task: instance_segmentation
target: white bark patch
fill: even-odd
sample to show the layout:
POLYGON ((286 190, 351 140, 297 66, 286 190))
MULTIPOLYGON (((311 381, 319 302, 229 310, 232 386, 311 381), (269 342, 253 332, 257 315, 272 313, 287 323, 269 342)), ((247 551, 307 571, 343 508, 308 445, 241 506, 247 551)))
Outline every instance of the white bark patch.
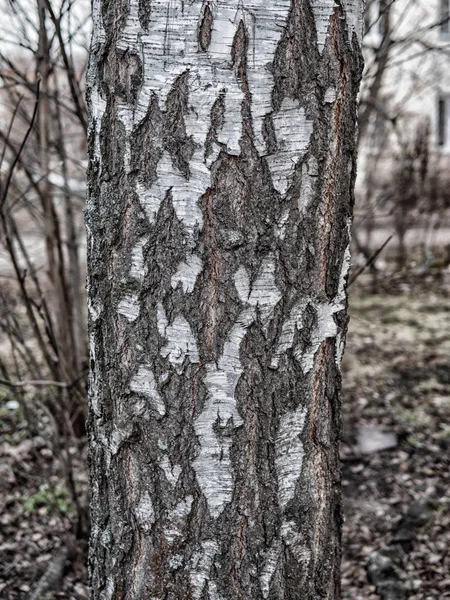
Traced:
POLYGON ((233 42, 240 20, 244 18, 238 2, 218 0, 214 3, 212 8, 213 14, 213 28, 210 46, 207 53, 218 63, 222 62, 225 67, 229 66, 231 58, 231 49, 233 42))
POLYGON ((277 369, 279 366, 280 357, 285 354, 288 349, 292 348, 296 331, 301 330, 303 323, 303 314, 308 302, 304 301, 305 302, 300 302, 294 305, 288 318, 283 325, 278 344, 271 362, 271 368, 277 369))
POLYGON ((97 301, 93 303, 89 295, 88 296, 87 301, 88 309, 88 313, 91 320, 94 323, 94 325, 100 316, 103 309, 102 304, 98 301, 97 301))
POLYGON ((224 124, 217 136, 218 142, 226 145, 228 154, 240 156, 240 141, 242 134, 242 120, 240 115, 242 104, 244 100, 244 95, 237 84, 229 88, 225 100, 225 109, 224 124))
POLYGON ((132 432, 131 424, 129 424, 128 427, 125 425, 118 427, 114 426, 113 430, 111 431, 108 447, 112 456, 116 455, 120 447, 130 436, 132 432))
MULTIPOLYGON (((160 205, 165 195, 165 189, 161 189, 161 185, 155 184, 150 188, 138 181, 136 187, 136 191, 138 195, 140 204, 148 219, 150 224, 154 224, 160 205)), ((163 157, 159 164, 160 164, 164 157, 163 157)))
MULTIPOLYGON (((261 153, 267 152, 263 131, 264 118, 272 112, 272 94, 274 83, 271 66, 278 45, 284 33, 292 0, 280 0, 273 6, 265 0, 254 0, 244 3, 240 0, 217 0, 208 4, 213 16, 212 39, 206 52, 199 52, 198 29, 204 9, 204 2, 169 2, 162 0, 152 0, 151 19, 147 30, 143 30, 139 21, 139 0, 131 0, 125 24, 116 43, 117 49, 137 54, 142 64, 143 80, 135 106, 120 103, 118 110, 119 117, 128 133, 145 119, 150 101, 156 97, 161 110, 165 110, 168 94, 179 75, 188 72, 188 111, 184 116, 187 136, 192 137, 194 152, 189 164, 189 178, 177 171, 166 152, 158 163, 155 183, 149 187, 142 180, 137 182, 136 190, 142 206, 152 224, 163 199, 170 191, 177 216, 184 224, 191 244, 194 239, 194 232, 202 228, 202 214, 197 202, 211 184, 210 168, 219 151, 218 147, 209 159, 204 158, 205 140, 211 125, 211 108, 221 94, 224 99, 224 125, 216 134, 229 154, 239 155, 242 132, 242 107, 244 96, 232 62, 232 48, 240 23, 244 25, 247 38, 247 79, 251 95, 251 112, 256 146, 261 153)), ((275 186, 284 194, 287 189, 291 173, 309 139, 311 125, 295 101, 285 99, 279 113, 274 116, 275 130, 283 155, 269 158, 274 175, 275 186)), ((100 2, 94 0, 95 42, 104 39, 100 2)), ((94 116, 94 123, 100 123, 104 104, 94 88, 93 109, 100 112, 94 116)), ((95 137, 95 156, 100 157, 100 128, 96 124, 95 137)), ((130 153, 127 145, 125 151, 127 163, 130 153)))
POLYGON ((191 328, 185 318, 181 316, 176 316, 172 324, 168 325, 166 329, 166 336, 167 342, 161 350, 161 355, 169 359, 170 363, 181 373, 183 364, 187 357, 191 363, 198 363, 199 359, 196 341, 191 328))
POLYGON ((284 240, 285 238, 287 226, 289 222, 290 213, 290 209, 286 208, 279 219, 276 224, 277 225, 277 229, 275 230, 275 234, 278 239, 284 240))
POLYGON ((355 32, 360 43, 361 42, 363 33, 363 21, 364 3, 359 0, 343 0, 343 4, 345 11, 347 27, 349 35, 350 41, 352 41, 353 32, 355 32))
POLYGON ((112 576, 107 578, 105 589, 101 594, 101 600, 110 600, 113 596, 115 590, 115 586, 114 581, 112 576))
MULTIPOLYGON (((202 596, 205 587, 207 582, 210 581, 210 573, 214 558, 219 550, 217 542, 213 540, 209 540, 202 543, 201 550, 193 555, 191 561, 191 566, 190 579, 192 591, 192 598, 195 600, 199 600, 202 596)), ((216 597, 211 598, 211 600, 220 600, 216 597)))
POLYGON ((250 295, 250 280, 249 275, 246 269, 241 266, 235 274, 234 277, 234 281, 237 292, 240 299, 242 303, 247 303, 250 295))
POLYGON ((325 339, 336 337, 336 360, 339 364, 342 357, 343 345, 342 335, 338 338, 340 333, 334 315, 345 309, 346 297, 346 283, 351 261, 350 246, 348 246, 345 252, 341 270, 337 294, 330 303, 319 302, 311 297, 301 301, 294 306, 288 318, 283 325, 278 344, 271 362, 271 368, 278 368, 280 359, 293 345, 296 331, 302 330, 303 322, 303 315, 308 305, 312 306, 316 314, 316 321, 311 333, 309 347, 303 351, 298 348, 294 349, 294 356, 301 365, 304 374, 309 373, 313 367, 316 354, 325 339))
POLYGON ((299 211, 301 215, 304 215, 308 209, 311 202, 314 196, 314 186, 319 173, 316 157, 312 156, 302 165, 302 175, 301 186, 298 204, 299 211))
POLYGON ((165 440, 161 438, 159 438, 157 444, 159 449, 163 451, 167 451, 168 450, 168 446, 165 440))
POLYGON ((157 308, 157 327, 159 334, 161 337, 165 337, 166 333, 166 330, 168 326, 168 320, 163 306, 162 303, 158 303, 157 308))
POLYGON ((295 411, 289 412, 281 417, 275 445, 275 460, 276 470, 278 477, 278 495, 280 506, 284 510, 289 502, 294 498, 296 484, 301 473, 304 451, 301 435, 304 428, 306 416, 306 409, 302 407, 298 407, 295 411))
MULTIPOLYGON (((350 246, 347 246, 344 256, 340 275, 338 291, 335 297, 330 304, 324 303, 315 304, 316 314, 316 322, 311 337, 311 345, 307 352, 298 357, 305 374, 311 371, 313 367, 315 356, 323 341, 328 338, 337 337, 339 332, 334 315, 339 312, 345 309, 346 295, 346 283, 351 261, 350 246)), ((342 339, 336 341, 336 348, 339 356, 340 348, 343 344, 342 339)))
POLYGON ((316 321, 311 333, 309 346, 304 352, 297 348, 294 349, 294 356, 301 366, 304 374, 309 373, 313 367, 316 354, 322 343, 326 338, 335 337, 338 333, 338 328, 334 316, 338 312, 344 309, 345 305, 338 301, 336 296, 336 301, 329 303, 317 303, 310 299, 299 303, 292 309, 291 314, 287 320, 283 325, 282 330, 277 348, 271 362, 271 367, 277 370, 282 355, 286 353, 288 349, 292 348, 296 331, 301 331, 303 324, 303 315, 308 305, 312 306, 316 313, 316 321))
POLYGON ((119 314, 125 317, 129 322, 133 322, 139 317, 140 311, 140 305, 138 297, 136 294, 126 295, 119 303, 117 309, 119 314))
POLYGON ((185 558, 181 555, 174 555, 169 558, 168 565, 169 563, 169 569, 172 571, 179 569, 183 564, 185 558))
POLYGON ((271 582, 279 562, 282 549, 281 540, 276 540, 272 545, 265 557, 264 566, 260 576, 260 583, 262 592, 264 598, 268 598, 270 593, 270 584, 271 582))
MULTIPOLYGON (((278 478, 278 501, 283 511, 295 496, 295 488, 301 473, 304 454, 304 448, 301 438, 305 425, 307 410, 301 406, 281 417, 275 443, 275 465, 278 478)), ((269 598, 271 583, 281 556, 283 543, 289 547, 298 561, 303 565, 307 565, 310 559, 310 553, 298 531, 295 522, 284 519, 281 526, 280 537, 273 542, 265 557, 263 570, 260 575, 260 581, 263 597, 269 598)))
POLYGON ((205 163, 209 169, 213 165, 218 158, 220 154, 221 150, 221 146, 220 146, 215 142, 213 142, 209 155, 205 158, 205 163))
MULTIPOLYGON (((138 192, 142 203, 152 222, 162 200, 170 189, 177 217, 184 223, 191 238, 195 227, 202 228, 202 215, 197 201, 210 185, 210 171, 204 160, 204 144, 210 125, 211 108, 222 90, 226 91, 225 125, 222 132, 218 132, 230 153, 240 154, 239 142, 242 126, 241 109, 243 94, 230 66, 232 42, 238 23, 232 23, 229 28, 232 35, 231 40, 221 40, 225 46, 225 56, 220 52, 221 57, 198 52, 197 32, 202 12, 202 2, 171 3, 155 0, 152 4, 152 18, 149 33, 143 32, 139 24, 137 7, 129 13, 126 26, 117 44, 122 50, 131 49, 140 55, 144 68, 144 80, 138 99, 137 106, 129 111, 128 117, 121 114, 121 120, 134 123, 144 120, 151 97, 156 96, 161 108, 165 107, 168 93, 179 75, 189 70, 189 113, 185 116, 186 134, 194 139, 195 151, 189 165, 190 175, 188 181, 173 168, 170 158, 160 162, 156 183, 149 190, 140 182, 138 192)), ((215 24, 223 21, 229 24, 229 10, 235 3, 220 2, 215 24)))
POLYGON ((136 519, 141 529, 146 532, 150 531, 152 526, 155 522, 155 514, 152 501, 149 493, 146 490, 141 496, 135 510, 136 519))
POLYGON ((193 463, 198 482, 207 501, 212 516, 216 519, 231 500, 234 487, 230 456, 230 452, 232 440, 229 431, 243 424, 237 409, 235 397, 235 389, 240 376, 243 370, 239 357, 239 349, 248 325, 244 322, 238 322, 233 327, 225 343, 223 353, 216 365, 208 365, 204 382, 207 388, 208 394, 203 410, 196 420, 194 427, 200 446, 199 453, 193 463), (214 429, 214 425, 216 429, 222 429, 225 435, 218 435, 214 429))
POLYGON ((275 3, 264 0, 252 0, 241 4, 243 7, 247 32, 250 37, 247 58, 247 78, 252 98, 251 110, 256 147, 260 153, 266 153, 266 143, 262 132, 264 119, 272 110, 272 93, 274 81, 270 66, 273 61, 277 47, 285 30, 292 0, 279 0, 275 3))
POLYGON ((127 19, 125 25, 122 29, 120 39, 116 47, 126 50, 135 43, 138 34, 141 29, 139 19, 139 0, 129 0, 127 19))
POLYGON ((238 411, 235 396, 236 387, 243 370, 239 355, 241 343, 245 336, 247 329, 256 319, 256 307, 259 308, 263 323, 267 324, 275 306, 282 296, 275 283, 275 261, 271 255, 263 261, 255 282, 251 286, 247 271, 242 266, 235 274, 234 279, 239 298, 247 306, 241 313, 228 335, 224 345, 223 352, 217 364, 207 364, 205 382, 208 392, 204 408, 195 421, 195 430, 200 446, 199 454, 193 463, 198 482, 206 499, 212 516, 216 519, 231 500, 234 487, 234 481, 230 457, 230 451, 232 442, 231 431, 243 423, 238 411), (216 430, 223 431, 224 435, 218 434, 216 430))
MULTIPOLYGON (((196 161, 192 159, 190 165, 190 177, 188 181, 183 180, 183 185, 175 186, 171 190, 174 209, 179 220, 182 221, 190 238, 194 235, 196 229, 201 229, 203 225, 203 218, 199 203, 199 199, 206 191, 210 183, 210 174, 209 170, 202 160, 196 161)), ((204 153, 200 153, 202 157, 204 153)))
POLYGON ((157 313, 157 324, 160 335, 166 339, 166 343, 161 349, 161 354, 164 358, 168 358, 169 362, 174 366, 178 373, 182 373, 184 360, 188 358, 191 363, 199 363, 199 357, 196 341, 190 325, 183 316, 176 316, 172 323, 169 324, 162 304, 158 304, 157 313))
POLYGON ((198 116, 197 128, 200 145, 205 141, 201 138, 203 122, 208 124, 211 107, 220 90, 225 89, 227 93, 224 138, 219 141, 227 143, 227 151, 232 154, 239 154, 242 121, 240 113, 243 97, 231 65, 231 49, 240 21, 244 23, 249 40, 247 58, 248 81, 252 97, 252 113, 257 147, 260 152, 265 150, 262 128, 264 116, 271 111, 271 94, 273 87, 273 78, 269 66, 273 61, 276 49, 284 31, 290 8, 290 0, 280 0, 273 7, 264 0, 253 0, 244 4, 241 0, 216 0, 209 5, 213 15, 213 27, 211 41, 207 52, 198 52, 197 28, 202 19, 203 3, 168 3, 162 0, 152 0, 152 20, 149 33, 141 31, 137 16, 136 0, 132 0, 134 6, 129 12, 126 25, 117 44, 122 50, 131 49, 140 55, 144 65, 144 83, 138 99, 137 108, 130 114, 136 123, 144 118, 151 95, 155 93, 163 104, 175 78, 189 67, 195 80, 194 90, 199 88, 203 101, 193 98, 191 102, 198 116))
POLYGON ((244 267, 240 267, 234 276, 234 281, 237 292, 241 302, 255 308, 258 307, 263 323, 267 323, 276 305, 282 297, 282 295, 276 284, 275 278, 276 264, 273 256, 269 256, 263 260, 256 279, 251 285, 248 272, 244 267))
MULTIPOLYGON (((107 525, 106 529, 103 530, 100 535, 100 539, 101 543, 104 548, 108 548, 111 543, 112 539, 112 534, 111 530, 107 525)), ((97 525, 95 528, 95 533, 93 530, 92 534, 98 536, 100 530, 97 525)))
POLYGON ((130 107, 126 104, 120 104, 119 102, 117 109, 117 120, 121 122, 125 130, 126 135, 125 136, 123 148, 123 164, 125 173, 129 173, 131 166, 131 137, 133 125, 132 111, 130 111, 130 107))
POLYGON ((92 89, 91 94, 91 125, 94 129, 94 146, 93 153, 99 159, 101 155, 100 144, 100 136, 102 119, 106 109, 106 101, 101 96, 100 90, 98 88, 96 84, 92 89))
POLYGON ((324 102, 327 103, 332 103, 335 101, 336 97, 336 89, 333 87, 328 87, 326 91, 324 97, 324 102))
POLYGON ((165 416, 166 412, 164 403, 156 387, 156 384, 153 372, 151 370, 150 365, 141 365, 131 381, 130 386, 131 391, 145 396, 150 402, 151 407, 161 417, 165 416))
POLYGON ((165 475, 166 479, 171 486, 175 487, 181 474, 181 467, 178 465, 171 466, 168 456, 164 456, 162 460, 161 460, 159 464, 163 470, 165 475))
POLYGON ((320 54, 323 52, 328 34, 330 18, 337 6, 338 6, 334 0, 311 0, 311 4, 315 18, 317 37, 317 43, 320 54))
MULTIPOLYGON (((350 243, 346 249, 341 270, 337 298, 339 303, 343 306, 345 306, 346 298, 346 291, 347 279, 351 266, 351 256, 350 243)), ((336 365, 340 368, 345 348, 345 340, 342 332, 338 332, 336 339, 336 352, 335 357, 336 365)), ((349 232, 349 238, 351 234, 351 223, 350 219, 348 224, 349 232)))
POLYGON ((264 259, 260 268, 257 278, 252 286, 248 301, 251 306, 258 307, 261 317, 262 322, 266 325, 269 320, 274 308, 283 296, 275 283, 275 274, 276 266, 273 256, 269 256, 268 258, 264 259))
POLYGON ((281 534, 284 542, 290 549, 296 559, 302 566, 302 570, 306 570, 311 558, 311 550, 305 545, 305 541, 298 531, 298 529, 294 521, 287 520, 283 522, 281 529, 281 534))
POLYGON ((302 158, 309 144, 310 137, 313 130, 313 121, 306 118, 304 107, 300 106, 299 101, 287 98, 284 98, 279 111, 273 116, 273 120, 276 138, 278 143, 278 151, 273 155, 267 157, 267 162, 272 175, 272 178, 275 189, 284 196, 289 188, 290 180, 292 176, 296 165, 302 158))
POLYGON ((166 539, 169 544, 171 544, 183 535, 183 531, 187 518, 190 514, 193 502, 193 496, 188 496, 177 504, 173 510, 168 513, 168 526, 165 528, 164 533, 166 539))
POLYGON ((225 600, 225 598, 221 595, 218 592, 216 583, 212 580, 208 581, 208 586, 209 600, 225 600))
POLYGON ((193 463, 198 482, 206 499, 212 516, 216 519, 231 500, 234 487, 230 456, 230 451, 232 440, 229 432, 242 424, 242 420, 238 412, 235 397, 235 391, 239 378, 243 371, 239 355, 240 346, 248 326, 254 321, 254 310, 246 309, 241 314, 238 320, 229 333, 225 342, 223 352, 217 364, 208 364, 204 382, 209 392, 203 410, 196 420, 194 427, 200 446, 199 454, 193 463), (216 434, 217 429, 222 429, 225 435, 216 434))
POLYGON ((101 15, 101 0, 92 0, 92 17, 93 25, 92 32, 93 32, 91 45, 93 49, 99 44, 103 42, 105 38, 105 33, 103 25, 103 21, 101 15))
POLYGON ((249 42, 247 54, 247 79, 252 99, 251 108, 256 147, 259 152, 266 152, 266 146, 262 131, 264 117, 272 111, 271 95, 274 83, 270 65, 273 61, 276 49, 284 30, 289 12, 290 0, 279 0, 276 6, 272 6, 264 0, 254 0, 244 3, 240 0, 226 1, 221 0, 210 4, 214 17, 212 37, 208 53, 217 74, 217 78, 227 90, 225 102, 225 125, 219 135, 219 141, 226 144, 229 154, 240 154, 239 140, 241 136, 242 118, 240 113, 243 99, 242 93, 234 78, 234 73, 230 68, 231 50, 234 38, 241 21, 243 22, 249 42))
MULTIPOLYGON (((116 44, 118 49, 135 53, 139 56, 143 66, 143 83, 135 106, 119 105, 119 116, 128 132, 144 119, 151 99, 155 96, 163 110, 170 90, 179 75, 189 70, 189 110, 185 118, 187 135, 192 137, 195 150, 189 165, 190 174, 188 182, 181 173, 177 173, 166 157, 158 167, 156 182, 149 190, 142 181, 137 183, 137 191, 142 205, 153 222, 162 199, 171 189, 175 211, 191 236, 195 227, 202 228, 202 216, 197 204, 198 200, 210 185, 211 158, 205 160, 203 150, 210 123, 211 108, 221 93, 225 97, 224 125, 217 133, 219 142, 225 145, 229 154, 239 155, 242 132, 242 107, 244 95, 232 64, 232 47, 240 22, 244 24, 248 41, 247 50, 247 78, 252 100, 251 107, 256 147, 261 152, 266 152, 266 143, 262 132, 264 117, 272 111, 271 97, 274 81, 270 66, 273 61, 278 44, 284 32, 291 4, 290 0, 279 0, 275 7, 263 0, 254 0, 244 3, 240 0, 218 0, 208 4, 213 15, 213 27, 210 45, 206 52, 199 52, 197 33, 204 8, 203 2, 180 3, 152 0, 151 21, 148 32, 141 29, 138 16, 138 0, 131 0, 126 23, 116 44)), ((100 8, 95 4, 95 18, 100 22, 100 8)), ((292 122, 292 130, 296 129, 296 122, 292 122)), ((287 156, 280 161, 280 165, 284 163, 287 156)))
MULTIPOLYGON (((351 264, 351 254, 350 243, 345 250, 340 276, 338 291, 336 302, 341 305, 345 303, 346 299, 346 292, 347 278, 350 270, 351 264)), ((348 226, 351 227, 351 224, 348 226)))
POLYGON ((131 259, 130 277, 134 279, 139 282, 143 281, 145 275, 145 271, 144 269, 145 265, 143 252, 143 248, 147 242, 147 238, 144 238, 138 241, 132 250, 131 259))
POLYGON ((168 193, 171 194, 173 206, 178 219, 185 225, 187 233, 192 235, 196 227, 201 228, 203 224, 203 219, 198 200, 206 190, 210 181, 210 174, 207 166, 200 162, 190 163, 191 175, 188 181, 174 168, 170 154, 164 152, 157 166, 157 174, 155 182, 148 189, 142 182, 138 182, 136 190, 139 196, 139 201, 151 224, 155 223, 156 215, 162 202, 168 193))
POLYGON ((335 360, 336 364, 340 369, 342 361, 345 349, 345 343, 343 334, 341 332, 337 334, 336 341, 336 347, 335 360))
POLYGON ((308 373, 313 369, 315 356, 323 341, 328 338, 335 337, 338 332, 338 327, 333 316, 345 307, 334 303, 320 303, 313 305, 316 312, 316 322, 311 333, 310 343, 309 347, 305 352, 295 351, 294 355, 301 364, 304 374, 308 373))
POLYGON ((272 580, 278 566, 283 550, 283 545, 288 546, 296 559, 302 566, 302 571, 306 571, 311 558, 311 551, 305 544, 305 540, 300 534, 294 521, 284 520, 281 525, 280 538, 275 540, 266 554, 263 569, 260 576, 260 582, 263 595, 264 598, 269 598, 272 580))
MULTIPOLYGON (((97 372, 91 369, 89 373, 90 391, 89 397, 90 401, 90 408, 96 416, 100 416, 99 411, 99 387, 96 382, 97 378, 97 372)), ((91 360, 96 364, 96 338, 94 333, 89 333, 89 355, 91 360)))
POLYGON ((193 291, 198 276, 202 270, 202 263, 200 259, 197 255, 191 254, 187 259, 178 265, 177 272, 171 277, 171 286, 175 289, 180 282, 184 293, 190 293, 193 291))

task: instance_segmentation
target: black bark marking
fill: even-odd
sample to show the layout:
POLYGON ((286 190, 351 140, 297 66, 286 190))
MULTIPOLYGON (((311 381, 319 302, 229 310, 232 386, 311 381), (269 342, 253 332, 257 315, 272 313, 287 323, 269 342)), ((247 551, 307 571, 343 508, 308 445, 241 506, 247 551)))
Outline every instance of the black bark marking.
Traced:
POLYGON ((113 39, 118 37, 118 35, 125 25, 127 17, 129 13, 129 5, 128 0, 104 0, 101 4, 101 12, 103 25, 108 35, 113 39))
POLYGON ((264 120, 263 127, 263 136, 266 143, 267 153, 272 154, 276 152, 278 145, 275 132, 272 114, 267 114, 264 120))
POLYGON ((169 290, 171 286, 171 278, 175 271, 178 264, 185 258, 186 252, 185 246, 186 242, 183 225, 179 220, 173 207, 172 194, 170 188, 160 206, 152 233, 150 238, 149 247, 152 250, 147 255, 148 273, 144 287, 149 291, 160 288, 169 290))
POLYGON ((293 3, 290 16, 276 52, 272 68, 275 83, 272 95, 273 111, 278 111, 284 98, 297 98, 303 106, 312 101, 320 71, 318 63, 320 58, 317 48, 314 16, 308 0, 299 0, 293 3))
POLYGON ((131 138, 131 173, 138 175, 139 179, 149 186, 153 184, 156 179, 157 174, 156 172, 158 163, 163 153, 163 140, 164 118, 159 106, 156 96, 153 96, 150 102, 146 116, 135 129, 131 138))
POLYGON ((240 20, 236 33, 234 37, 232 45, 231 52, 232 65, 238 67, 242 62, 246 63, 247 36, 244 21, 240 20))
POLYGON ((118 68, 115 83, 116 94, 122 102, 133 105, 136 103, 138 94, 141 88, 143 79, 143 70, 140 57, 138 55, 127 50, 124 52, 117 51, 118 68))
POLYGON ((125 130, 122 123, 117 119, 116 106, 116 100, 108 99, 106 109, 102 121, 100 133, 100 147, 101 159, 103 167, 102 172, 102 181, 108 181, 113 178, 122 177, 123 173, 125 138, 125 130))
POLYGON ((225 122, 225 101, 226 91, 223 90, 213 105, 211 111, 211 125, 206 139, 205 148, 205 160, 209 157, 213 150, 212 146, 214 142, 218 143, 217 136, 219 132, 222 128, 225 122))
POLYGON ((148 29, 151 20, 152 6, 152 0, 139 0, 139 17, 140 23, 144 30, 148 29))
POLYGON ((199 45, 202 51, 205 52, 208 50, 211 40, 214 20, 212 12, 208 3, 204 9, 202 21, 199 28, 198 35, 198 39, 199 45))
POLYGON ((164 130, 165 147, 170 154, 172 158, 173 163, 187 179, 189 177, 189 163, 195 150, 193 139, 186 134, 185 117, 188 110, 189 71, 186 71, 177 77, 167 97, 164 130))

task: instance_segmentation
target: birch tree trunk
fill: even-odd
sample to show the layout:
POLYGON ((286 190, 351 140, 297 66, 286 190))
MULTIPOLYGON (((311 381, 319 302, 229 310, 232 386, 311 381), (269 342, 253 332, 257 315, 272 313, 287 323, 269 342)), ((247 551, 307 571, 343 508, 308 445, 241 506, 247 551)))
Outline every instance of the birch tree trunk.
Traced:
POLYGON ((91 366, 89 431, 92 496, 91 580, 94 599, 209 600, 339 599, 340 528, 339 411, 340 364, 346 326, 346 279, 350 261, 349 240, 355 173, 356 99, 362 67, 359 35, 362 7, 359 0, 218 0, 214 1, 94 0, 94 27, 88 83, 90 110, 89 200, 87 206, 91 366))

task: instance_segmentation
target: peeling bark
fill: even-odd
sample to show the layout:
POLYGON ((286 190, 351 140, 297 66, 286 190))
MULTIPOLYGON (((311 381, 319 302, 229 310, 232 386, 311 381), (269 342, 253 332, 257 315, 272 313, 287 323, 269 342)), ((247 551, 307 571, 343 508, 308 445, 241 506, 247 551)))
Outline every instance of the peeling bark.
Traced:
POLYGON ((346 287, 355 172, 356 97, 361 73, 359 0, 226 1, 94 0, 94 29, 88 78, 90 165, 87 210, 91 368, 89 416, 92 526, 90 569, 94 599, 253 600, 338 599, 341 517, 338 458, 340 365, 346 331, 346 287))

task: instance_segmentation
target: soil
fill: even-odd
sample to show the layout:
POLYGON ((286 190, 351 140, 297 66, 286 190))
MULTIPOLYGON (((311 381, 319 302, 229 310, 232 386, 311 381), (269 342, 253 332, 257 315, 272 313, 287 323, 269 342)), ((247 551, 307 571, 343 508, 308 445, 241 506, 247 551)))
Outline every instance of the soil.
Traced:
POLYGON ((363 287, 353 291, 350 297, 350 310, 351 319, 343 368, 343 436, 341 448, 345 520, 343 531, 343 598, 355 600, 375 600, 381 597, 369 580, 367 567, 375 553, 396 545, 403 522, 409 519, 407 544, 402 544, 402 568, 398 576, 404 589, 404 596, 414 600, 439 600, 450 597, 450 306, 447 287, 438 282, 425 285, 404 283, 387 294, 369 295, 363 287), (397 446, 369 454, 362 454, 358 442, 358 432, 373 430, 396 434, 397 446), (408 516, 418 506, 427 507, 426 517, 415 524, 408 516))

